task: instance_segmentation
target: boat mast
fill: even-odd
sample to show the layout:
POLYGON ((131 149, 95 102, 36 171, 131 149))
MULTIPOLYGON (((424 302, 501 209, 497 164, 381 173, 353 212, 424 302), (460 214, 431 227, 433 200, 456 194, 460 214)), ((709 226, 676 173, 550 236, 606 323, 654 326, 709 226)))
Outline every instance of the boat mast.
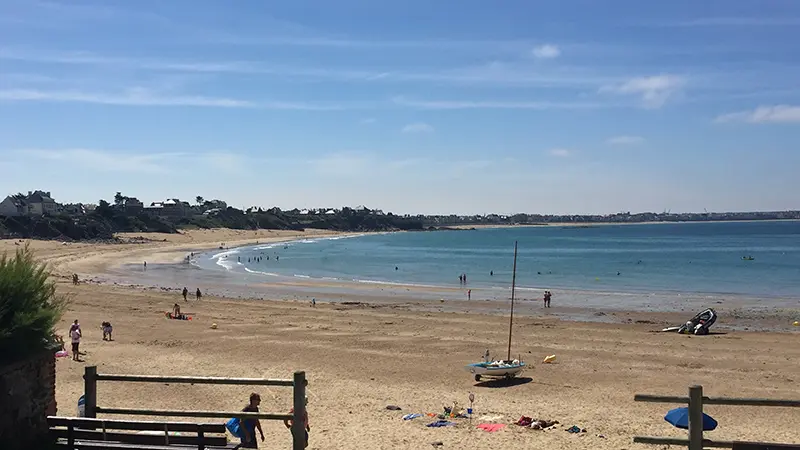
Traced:
POLYGON ((517 249, 518 241, 515 241, 514 254, 514 259, 512 277, 511 305, 511 309, 509 327, 508 350, 508 355, 507 360, 511 362, 511 345, 513 325, 514 304, 515 296, 515 282, 516 276, 517 254, 517 249))

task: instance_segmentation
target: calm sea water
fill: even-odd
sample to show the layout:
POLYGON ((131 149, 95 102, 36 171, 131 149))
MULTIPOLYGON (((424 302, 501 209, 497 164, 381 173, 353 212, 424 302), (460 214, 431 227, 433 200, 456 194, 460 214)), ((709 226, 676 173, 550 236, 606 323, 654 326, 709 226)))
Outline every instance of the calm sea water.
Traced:
POLYGON ((262 245, 203 255, 197 262, 199 266, 264 277, 265 282, 274 277, 317 278, 363 283, 385 282, 414 285, 459 286, 458 274, 466 273, 469 287, 509 287, 511 280, 514 242, 518 240, 517 286, 524 288, 578 289, 619 292, 660 292, 723 293, 773 297, 800 297, 800 222, 730 222, 720 223, 659 224, 581 227, 532 227, 408 233, 379 234, 345 238, 304 240, 285 244, 262 245), (752 256, 754 260, 743 260, 744 256, 752 256))

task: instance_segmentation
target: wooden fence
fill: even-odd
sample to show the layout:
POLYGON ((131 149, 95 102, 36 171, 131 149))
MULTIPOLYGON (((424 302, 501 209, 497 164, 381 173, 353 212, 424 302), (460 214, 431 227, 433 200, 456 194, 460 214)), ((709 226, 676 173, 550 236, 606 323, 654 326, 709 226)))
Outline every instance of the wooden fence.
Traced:
POLYGON ((95 418, 98 413, 111 414, 174 417, 230 418, 234 417, 271 420, 292 420, 293 450, 303 450, 305 446, 305 423, 304 418, 306 410, 305 398, 306 394, 306 383, 305 372, 295 372, 292 380, 252 378, 204 377, 172 376, 128 375, 97 374, 97 366, 87 366, 85 370, 84 378, 85 392, 85 417, 95 418), (112 381, 158 383, 171 383, 270 386, 280 386, 293 387, 293 405, 294 409, 292 414, 212 411, 184 410, 157 410, 102 407, 97 404, 97 381, 112 381))
POLYGON ((689 397, 662 396, 639 394, 634 395, 634 401, 643 402, 688 404, 689 412, 689 439, 637 436, 633 438, 634 442, 639 443, 661 445, 675 445, 688 446, 688 450, 702 450, 706 447, 720 448, 749 449, 773 448, 778 449, 800 449, 800 445, 750 443, 727 441, 713 441, 703 438, 703 408, 704 404, 717 405, 763 406, 776 407, 800 407, 800 400, 761 399, 753 398, 714 398, 704 397, 702 386, 690 386, 689 397))

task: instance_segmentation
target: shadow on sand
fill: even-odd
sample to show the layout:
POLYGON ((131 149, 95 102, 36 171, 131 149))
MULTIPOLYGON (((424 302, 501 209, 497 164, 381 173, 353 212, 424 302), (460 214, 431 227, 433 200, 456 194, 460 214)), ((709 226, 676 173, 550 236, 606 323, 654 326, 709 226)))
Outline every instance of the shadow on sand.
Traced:
POLYGON ((484 381, 479 382, 475 384, 476 387, 497 388, 505 388, 517 386, 527 384, 534 380, 530 377, 517 377, 508 379, 504 378, 496 379, 491 379, 484 381))

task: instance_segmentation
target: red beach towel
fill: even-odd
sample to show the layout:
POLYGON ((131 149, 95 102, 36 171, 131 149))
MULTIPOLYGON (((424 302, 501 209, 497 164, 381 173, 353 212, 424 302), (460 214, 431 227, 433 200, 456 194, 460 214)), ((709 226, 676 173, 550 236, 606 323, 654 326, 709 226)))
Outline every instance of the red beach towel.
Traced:
POLYGON ((496 432, 500 430, 506 426, 505 424, 501 424, 483 423, 485 424, 480 424, 476 427, 484 430, 488 432, 496 432))

